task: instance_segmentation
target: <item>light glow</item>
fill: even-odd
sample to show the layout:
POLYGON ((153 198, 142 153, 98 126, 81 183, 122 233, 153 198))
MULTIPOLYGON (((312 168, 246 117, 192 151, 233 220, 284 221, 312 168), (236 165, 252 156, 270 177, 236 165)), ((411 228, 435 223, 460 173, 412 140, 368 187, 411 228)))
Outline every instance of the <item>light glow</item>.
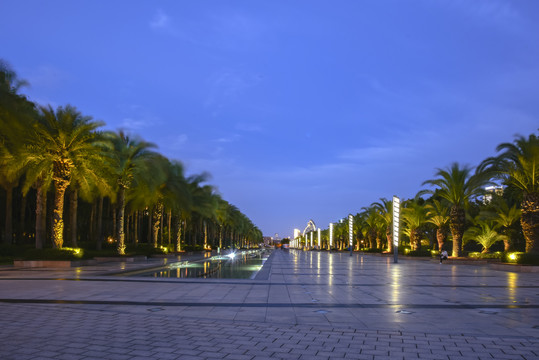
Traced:
POLYGON ((353 245, 353 216, 350 214, 348 218, 349 220, 349 243, 350 249, 353 245))
POLYGON ((393 245, 397 248, 398 248, 399 240, 399 232, 400 228, 399 224, 400 220, 400 199, 396 196, 394 196, 393 199, 393 245))
POLYGON ((329 240, 330 250, 333 246, 333 223, 330 223, 329 226, 329 240))

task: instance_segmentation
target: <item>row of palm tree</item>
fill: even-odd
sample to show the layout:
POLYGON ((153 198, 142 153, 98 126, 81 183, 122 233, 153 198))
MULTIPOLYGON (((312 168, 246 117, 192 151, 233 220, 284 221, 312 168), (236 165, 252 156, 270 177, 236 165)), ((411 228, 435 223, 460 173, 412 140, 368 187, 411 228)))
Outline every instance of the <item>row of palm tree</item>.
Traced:
MULTIPOLYGON (((498 155, 487 159, 475 168, 454 163, 447 168, 437 169, 434 179, 425 181, 422 185, 429 187, 418 192, 415 198, 406 200, 401 203, 402 231, 412 251, 421 250, 422 242, 428 241, 431 248, 443 249, 448 238, 452 239, 452 255, 457 257, 463 255, 463 246, 471 241, 481 244, 483 252, 488 252, 495 242, 503 242, 505 252, 515 247, 515 239, 523 237, 525 241, 524 251, 531 253, 539 253, 539 137, 535 134, 531 134, 527 137, 517 135, 513 143, 502 143, 497 147, 498 155), (490 186, 498 191, 486 190, 490 186)), ((393 251, 392 230, 392 201, 382 197, 380 201, 372 203, 354 216, 354 241, 356 248, 363 247, 393 251)), ((348 219, 336 222, 335 229, 336 248, 342 249, 347 246, 348 232, 348 219)), ((322 231, 324 246, 328 247, 329 233, 327 229, 322 231)), ((307 239, 302 239, 308 245, 307 239)))
POLYGON ((98 130, 105 124, 80 113, 76 108, 69 105, 55 109, 50 106, 38 106, 19 93, 20 87, 25 85, 5 62, 0 62, 0 184, 5 194, 5 220, 3 224, 3 242, 11 245, 14 241, 13 216, 14 200, 26 206, 27 197, 35 199, 35 210, 29 219, 21 210, 21 229, 28 233, 28 223, 35 223, 35 230, 31 235, 35 240, 35 248, 43 248, 49 238, 55 248, 63 248, 66 236, 75 248, 82 232, 78 228, 78 224, 86 224, 86 232, 94 235, 97 247, 101 248, 103 239, 107 238, 116 243, 118 254, 125 254, 126 242, 137 243, 141 240, 142 229, 146 230, 146 241, 154 246, 175 244, 175 250, 182 251, 182 244, 207 247, 244 246, 258 244, 262 239, 261 231, 239 209, 225 201, 208 182, 208 174, 186 176, 182 163, 167 158, 155 151, 156 146, 136 136, 132 136, 122 131, 115 132, 98 130), (90 210, 90 220, 77 218, 79 205, 90 210), (69 224, 64 224, 65 214, 69 219, 69 224), (68 197, 69 207, 63 206, 68 197), (52 201, 47 200, 52 195, 52 201))

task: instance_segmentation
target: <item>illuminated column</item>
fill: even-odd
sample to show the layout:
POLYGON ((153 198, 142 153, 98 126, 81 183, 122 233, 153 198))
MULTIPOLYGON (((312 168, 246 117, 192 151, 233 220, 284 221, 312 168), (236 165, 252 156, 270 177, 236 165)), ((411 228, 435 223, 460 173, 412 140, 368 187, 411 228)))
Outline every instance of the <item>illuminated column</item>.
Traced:
POLYGON ((393 236, 394 258, 394 263, 398 263, 398 251, 399 237, 400 223, 399 225, 400 219, 400 200, 397 196, 393 196, 393 220, 392 218, 393 226, 393 232, 392 236, 393 236))
POLYGON ((329 244, 330 250, 332 249, 333 245, 333 223, 330 223, 329 226, 329 244))
POLYGON ((321 248, 321 230, 322 229, 318 228, 318 247, 320 251, 321 248))
POLYGON ((352 256, 353 244, 353 217, 351 214, 348 216, 349 224, 349 242, 350 252, 350 256, 352 256))
POLYGON ((312 249, 313 245, 313 231, 311 231, 310 234, 310 246, 312 249))

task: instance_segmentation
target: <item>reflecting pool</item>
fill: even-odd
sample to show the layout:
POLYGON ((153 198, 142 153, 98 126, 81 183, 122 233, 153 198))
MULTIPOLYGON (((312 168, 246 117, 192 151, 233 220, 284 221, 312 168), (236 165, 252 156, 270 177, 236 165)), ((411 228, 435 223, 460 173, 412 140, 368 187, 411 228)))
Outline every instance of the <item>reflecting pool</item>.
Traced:
POLYGON ((239 250, 223 255, 214 256, 206 259, 190 262, 178 262, 172 263, 157 269, 152 269, 151 271, 126 274, 128 276, 143 276, 159 278, 224 278, 247 279, 253 279, 261 268, 270 255, 270 251, 264 250, 255 250, 239 251, 239 250))

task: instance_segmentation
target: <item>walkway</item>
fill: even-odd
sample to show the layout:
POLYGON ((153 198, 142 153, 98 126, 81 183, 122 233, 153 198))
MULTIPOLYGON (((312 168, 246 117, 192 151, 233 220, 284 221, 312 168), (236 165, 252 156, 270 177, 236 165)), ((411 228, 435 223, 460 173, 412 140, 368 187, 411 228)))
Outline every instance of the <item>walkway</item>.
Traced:
POLYGON ((426 261, 401 260, 395 265, 390 258, 359 254, 289 251, 278 250, 266 265, 266 279, 248 280, 222 279, 157 279, 103 275, 134 264, 110 264, 74 269, 0 270, 0 359, 49 359, 78 360, 105 359, 130 360, 153 359, 493 359, 539 359, 539 274, 496 271, 479 266, 438 264, 426 261))

